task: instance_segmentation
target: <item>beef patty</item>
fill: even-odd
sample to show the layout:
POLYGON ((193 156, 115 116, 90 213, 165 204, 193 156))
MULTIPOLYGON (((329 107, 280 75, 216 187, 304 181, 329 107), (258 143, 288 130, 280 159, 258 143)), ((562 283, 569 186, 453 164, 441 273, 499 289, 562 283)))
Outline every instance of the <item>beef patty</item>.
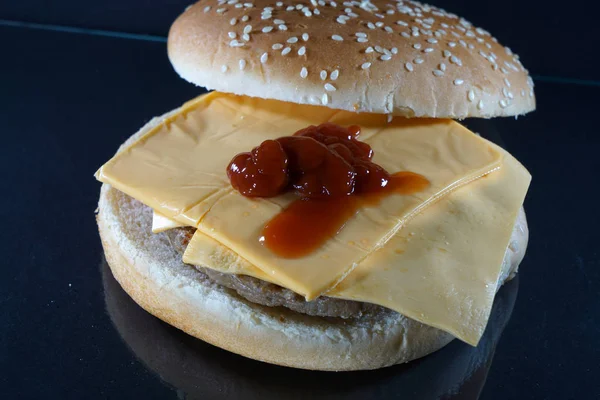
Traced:
MULTIPOLYGON (((286 288, 250 276, 222 273, 203 266, 193 266, 209 277, 213 281, 223 286, 236 291, 241 296, 254 303, 272 307, 282 306, 297 312, 314 316, 350 318, 355 318, 367 313, 382 312, 386 308, 369 303, 338 299, 322 296, 312 301, 307 301, 300 295, 286 288)), ((172 229, 165 232, 171 244, 178 253, 183 254, 196 228, 186 227, 172 229)))

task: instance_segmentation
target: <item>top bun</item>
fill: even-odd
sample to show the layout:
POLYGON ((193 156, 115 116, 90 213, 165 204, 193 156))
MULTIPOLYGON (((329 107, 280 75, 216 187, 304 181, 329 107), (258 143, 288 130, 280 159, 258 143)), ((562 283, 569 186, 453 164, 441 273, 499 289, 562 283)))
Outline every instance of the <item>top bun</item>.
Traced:
POLYGON ((171 27, 168 40, 169 57, 175 69, 184 79, 207 88, 242 95, 274 99, 304 104, 321 104, 331 108, 359 112, 370 112, 415 117, 454 118, 508 116, 524 114, 535 109, 532 79, 515 54, 501 45, 486 31, 455 15, 434 7, 410 1, 335 1, 315 0, 298 2, 263 0, 202 0, 186 10, 171 27))

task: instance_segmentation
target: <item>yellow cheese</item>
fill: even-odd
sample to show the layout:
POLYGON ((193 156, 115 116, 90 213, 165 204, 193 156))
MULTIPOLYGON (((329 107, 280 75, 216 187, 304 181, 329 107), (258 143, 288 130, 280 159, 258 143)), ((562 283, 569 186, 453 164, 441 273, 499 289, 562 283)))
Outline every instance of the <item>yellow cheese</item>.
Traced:
POLYGON ((152 233, 159 233, 171 229, 179 227, 186 226, 186 225, 167 217, 164 215, 154 210, 152 224, 152 233))
POLYGON ((387 125, 383 115, 361 115, 318 107, 213 93, 185 105, 180 113, 167 120, 103 166, 96 175, 99 179, 143 202, 167 217, 180 223, 193 226, 230 248, 279 282, 311 300, 331 288, 373 251, 380 247, 415 214, 456 188, 498 168, 501 164, 502 154, 485 141, 452 120, 410 120, 397 118, 387 125), (359 125, 362 129, 360 139, 370 144, 375 152, 374 161, 392 173, 406 170, 422 174, 432 183, 428 189, 413 195, 389 195, 376 206, 362 208, 333 239, 311 254, 297 259, 282 259, 263 246, 258 240, 265 224, 296 198, 292 193, 269 199, 249 199, 232 190, 224 170, 235 153, 249 150, 264 140, 291 134, 305 126, 328 121, 348 125, 359 125))
MULTIPOLYGON (((513 157, 506 153, 503 166, 500 170, 453 192, 410 221, 383 247, 369 256, 326 296, 368 302, 388 307, 408 317, 443 330, 472 345, 477 344, 485 328, 497 288, 503 257, 509 242, 514 224, 531 179, 530 175, 513 157)), ((197 230, 184 254, 184 262, 206 266, 221 272, 247 275, 285 286, 220 243, 197 230)))

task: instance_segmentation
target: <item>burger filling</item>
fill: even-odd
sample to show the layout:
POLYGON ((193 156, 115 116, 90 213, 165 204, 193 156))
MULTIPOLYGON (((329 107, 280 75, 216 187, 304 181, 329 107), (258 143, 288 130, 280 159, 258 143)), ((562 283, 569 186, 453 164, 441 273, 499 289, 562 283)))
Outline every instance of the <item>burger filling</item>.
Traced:
MULTIPOLYGON (((274 284, 247 275, 227 274, 208 268, 200 266, 193 266, 199 271, 206 275, 211 281, 235 291, 241 296, 251 302, 271 307, 283 306, 296 312, 314 316, 350 318, 356 318, 368 313, 380 312, 386 308, 368 303, 321 296, 312 301, 306 301, 305 298, 290 290, 274 284)), ((170 229, 165 232, 172 246, 179 254, 183 254, 196 229, 188 227, 170 229)))

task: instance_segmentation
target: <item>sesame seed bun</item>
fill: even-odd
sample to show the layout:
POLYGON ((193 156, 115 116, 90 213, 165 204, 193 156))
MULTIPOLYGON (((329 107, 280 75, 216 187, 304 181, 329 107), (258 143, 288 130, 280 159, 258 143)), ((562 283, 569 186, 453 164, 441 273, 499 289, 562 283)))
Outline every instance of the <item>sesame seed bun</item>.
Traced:
POLYGON ((175 70, 185 79, 195 84, 220 91, 305 104, 320 104, 337 109, 418 117, 451 118, 509 116, 523 114, 535 109, 533 82, 515 54, 501 45, 487 32, 452 14, 428 5, 407 1, 387 2, 376 0, 369 2, 352 2, 313 0, 304 7, 271 0, 257 0, 245 3, 235 0, 204 0, 190 7, 174 22, 168 37, 168 53, 175 70))
MULTIPOLYGON (((180 255, 172 248, 165 234, 152 234, 152 210, 107 184, 103 184, 99 201, 97 221, 106 259, 115 278, 136 303, 150 313, 189 334, 221 348, 251 358, 275 364, 313 370, 353 370, 374 369, 405 362, 422 357, 448 344, 454 338, 450 334, 391 311, 350 319, 314 317, 277 307, 268 307, 255 304, 212 282, 193 267, 183 263, 180 255)), ((500 282, 505 282, 514 276, 527 246, 528 233, 525 215, 521 212, 517 220, 503 261, 500 282)), ((121 151, 179 109, 154 119, 122 145, 121 151)))

